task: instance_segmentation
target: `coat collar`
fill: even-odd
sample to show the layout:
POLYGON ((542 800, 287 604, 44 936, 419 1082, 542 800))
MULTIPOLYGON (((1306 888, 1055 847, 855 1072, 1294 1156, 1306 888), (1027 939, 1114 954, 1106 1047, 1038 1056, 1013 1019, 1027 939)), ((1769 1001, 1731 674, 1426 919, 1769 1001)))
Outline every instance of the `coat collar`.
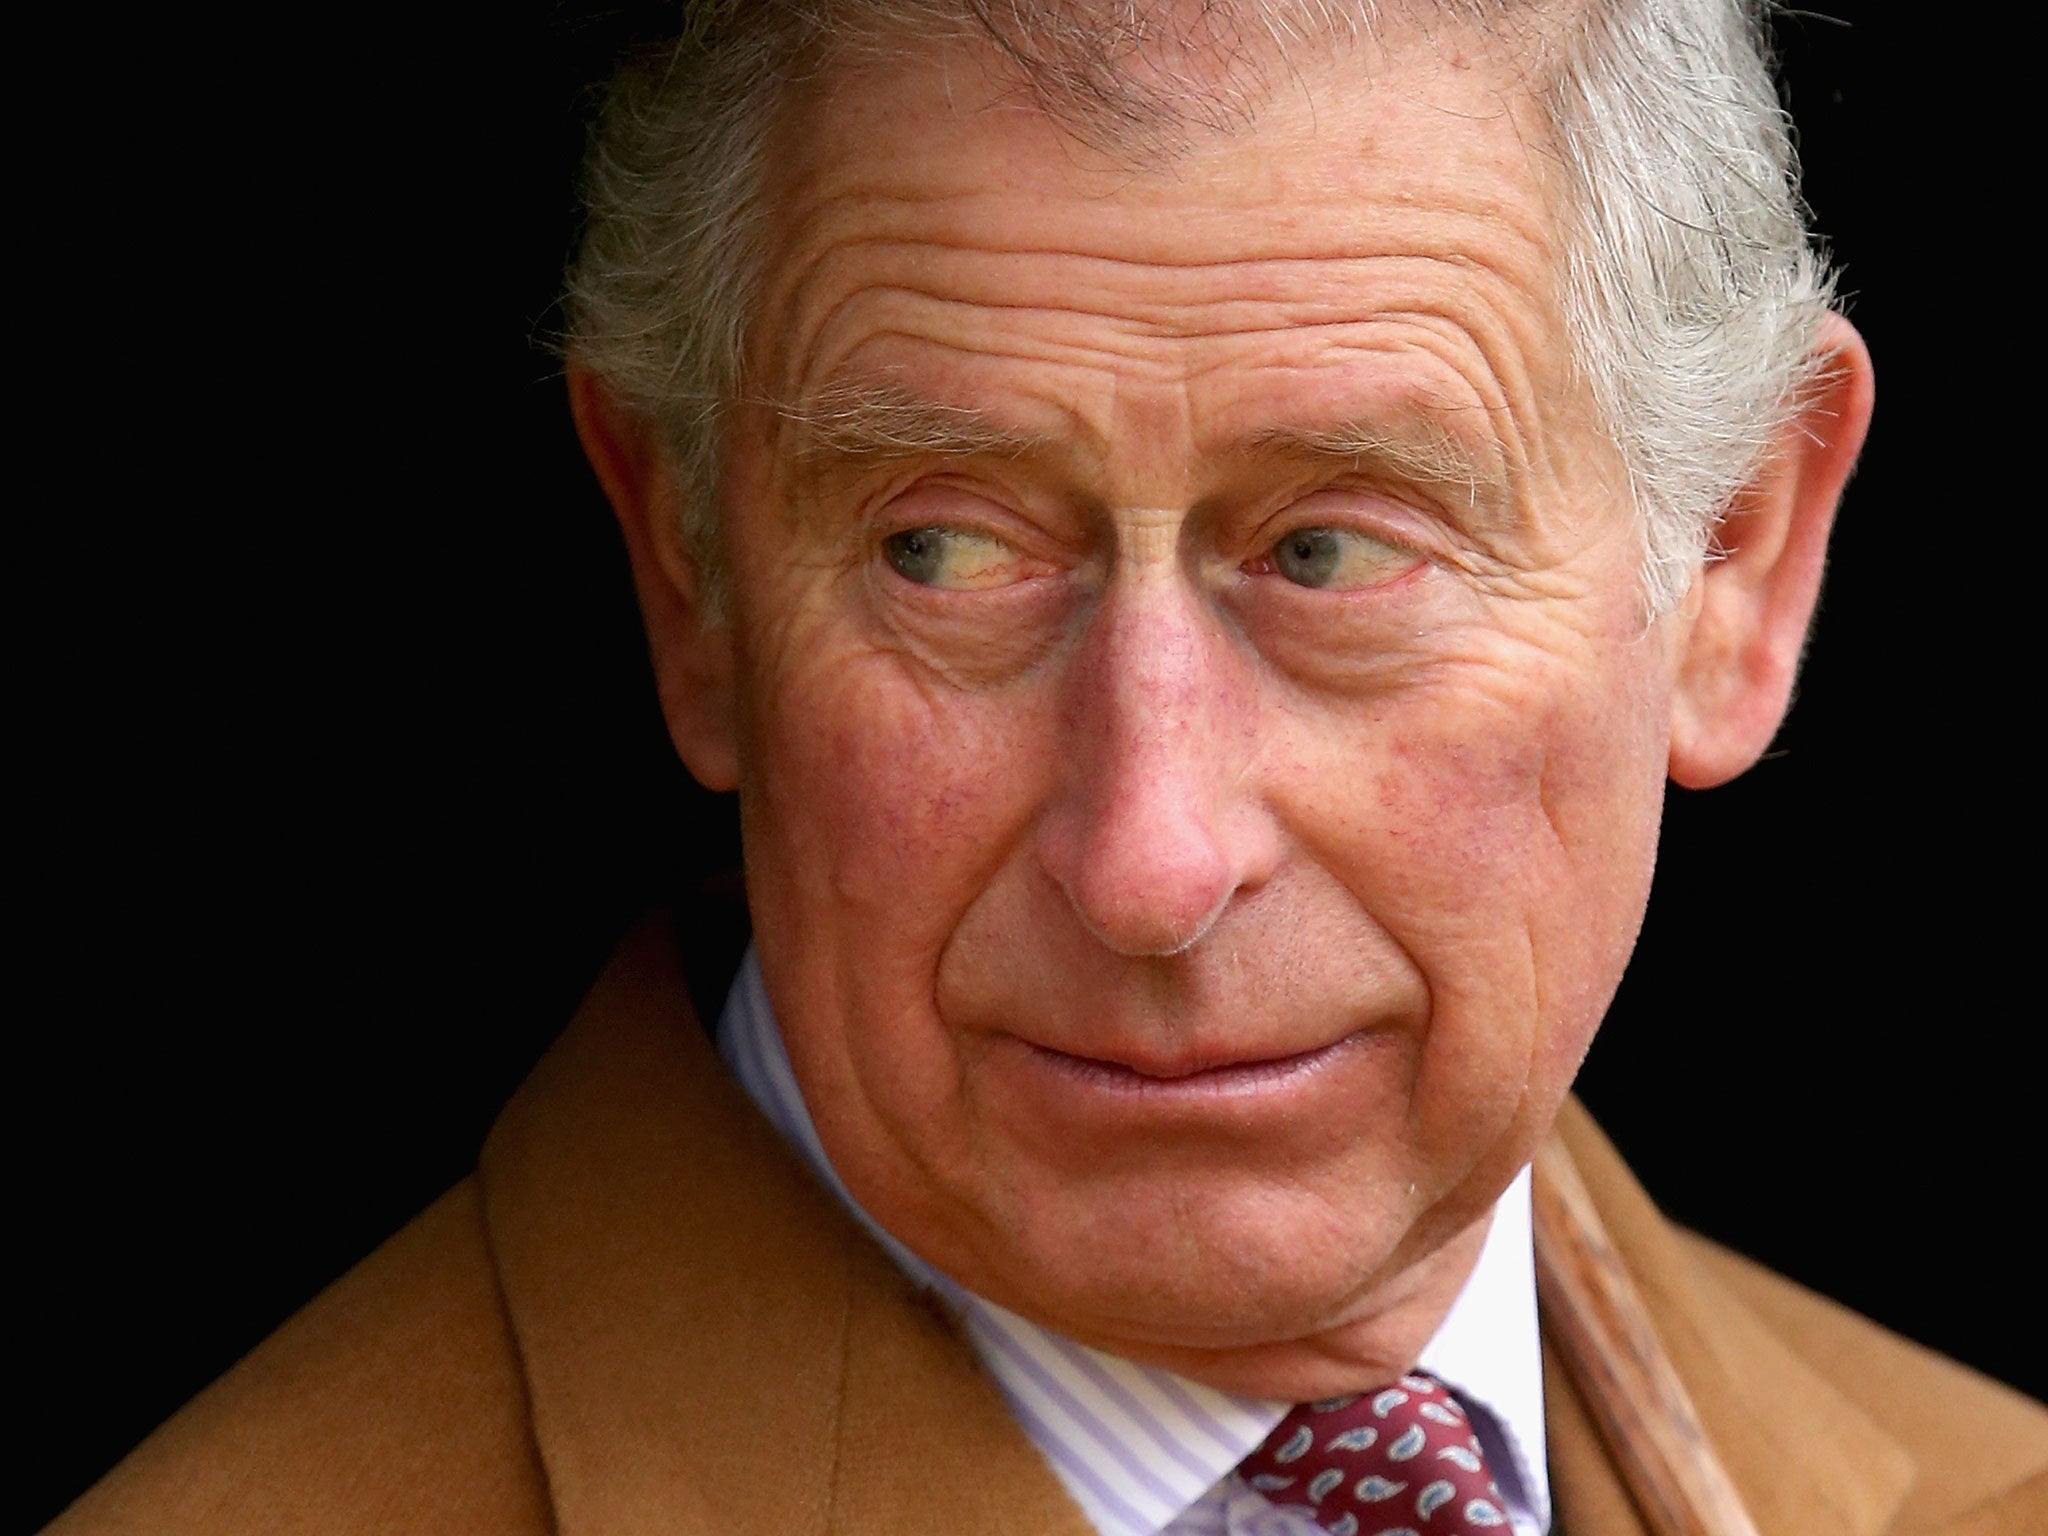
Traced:
POLYGON ((1092 1535, 962 1342, 804 1171, 727 1075, 695 1020, 671 945, 655 923, 630 935, 567 1031, 509 1105, 490 1136, 479 1164, 490 1243, 525 1370, 534 1428, 562 1531, 655 1536, 703 1530, 742 1536, 892 1536, 914 1529, 1092 1535), (904 1444, 933 1447, 913 1466, 899 1451, 904 1444))
MULTIPOLYGON (((1763 1536, 1875 1536, 1889 1527, 1914 1477, 1913 1460, 1903 1448, 1691 1259, 1689 1249, 1700 1241, 1683 1234, 1659 1213, 1584 1108, 1573 1099, 1559 1118, 1558 1131, 1639 1291, 1706 1431, 1763 1536)), ((1583 1404, 1547 1336, 1545 1385, 1553 1480, 1561 1527, 1570 1532, 1630 1532, 1642 1529, 1583 1404)))
MULTIPOLYGON (((695 1017, 670 939, 651 921, 627 938, 568 1029, 505 1110, 479 1164, 490 1244, 524 1367, 534 1428, 562 1531, 634 1536, 706 1530, 741 1536, 889 1536, 915 1529, 1091 1536, 1090 1528, 1008 1413, 966 1344, 813 1180, 727 1075, 695 1017), (913 1462, 902 1446, 932 1447, 913 1462)), ((1879 1536, 1913 1478, 1907 1454, 1686 1257, 1686 1239, 1662 1219, 1584 1111, 1572 1103, 1559 1127, 1709 1432, 1765 1535, 1879 1536)), ((1546 1391, 1558 1527, 1576 1536, 1640 1530, 1622 1485, 1571 1385, 1547 1350, 1546 1391)))

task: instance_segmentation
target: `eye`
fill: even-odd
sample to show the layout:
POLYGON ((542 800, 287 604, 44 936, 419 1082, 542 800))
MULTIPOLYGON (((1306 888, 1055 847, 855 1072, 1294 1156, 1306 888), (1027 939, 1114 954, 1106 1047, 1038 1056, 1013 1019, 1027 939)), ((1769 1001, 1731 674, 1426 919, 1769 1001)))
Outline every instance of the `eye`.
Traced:
POLYGON ((1309 526, 1289 532, 1273 546, 1268 557, 1270 568, 1292 583, 1316 589, 1359 590, 1384 583, 1420 563, 1415 553, 1353 529, 1309 526))
POLYGON ((953 590, 981 590, 1009 584, 1025 574, 1020 556, 1004 542, 985 534, 942 525, 903 530, 883 540, 883 552, 890 565, 907 580, 925 586, 953 590))

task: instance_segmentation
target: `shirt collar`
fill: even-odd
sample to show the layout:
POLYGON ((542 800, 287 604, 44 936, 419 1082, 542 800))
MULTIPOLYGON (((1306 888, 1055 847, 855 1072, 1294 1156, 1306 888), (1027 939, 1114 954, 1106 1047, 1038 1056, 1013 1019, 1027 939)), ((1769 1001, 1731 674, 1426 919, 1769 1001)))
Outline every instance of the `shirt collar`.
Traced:
MULTIPOLYGON (((825 1152, 796 1082, 764 985, 756 952, 750 944, 717 1025, 717 1049, 746 1092, 824 1184, 914 1282, 943 1297, 1026 1433, 1103 1536, 1155 1536, 1223 1479, 1285 1416, 1290 1404, 1226 1394, 1166 1371, 1113 1356, 1051 1332, 972 1293, 926 1264, 867 1214, 845 1189, 825 1152)), ((1476 1269, 1418 1362, 1484 1412, 1476 1417, 1494 1465, 1520 1486, 1502 1491, 1544 1530, 1549 1518, 1530 1220, 1529 1174, 1526 1168, 1501 1199, 1476 1269)))

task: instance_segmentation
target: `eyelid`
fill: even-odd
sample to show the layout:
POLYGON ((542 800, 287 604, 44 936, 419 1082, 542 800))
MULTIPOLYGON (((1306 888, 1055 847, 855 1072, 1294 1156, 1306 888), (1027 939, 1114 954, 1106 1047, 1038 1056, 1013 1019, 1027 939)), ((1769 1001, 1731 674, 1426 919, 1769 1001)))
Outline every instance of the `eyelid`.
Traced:
POLYGON ((1014 551, 1019 559, 1040 566, 1072 569, 1086 560, 1087 548, 1078 544, 1073 530, 1061 527, 1059 516, 1006 486, 979 481, 964 485, 945 475, 920 477, 876 500, 866 521, 870 546, 895 534, 923 527, 943 528, 997 541, 1014 551))
POLYGON ((1263 519, 1249 537, 1250 558, 1265 559, 1282 538, 1303 529, 1324 528, 1355 534, 1413 555, 1419 561, 1439 558, 1424 528, 1414 526, 1426 517, 1399 500, 1379 492, 1339 487, 1323 487, 1287 502, 1263 519))

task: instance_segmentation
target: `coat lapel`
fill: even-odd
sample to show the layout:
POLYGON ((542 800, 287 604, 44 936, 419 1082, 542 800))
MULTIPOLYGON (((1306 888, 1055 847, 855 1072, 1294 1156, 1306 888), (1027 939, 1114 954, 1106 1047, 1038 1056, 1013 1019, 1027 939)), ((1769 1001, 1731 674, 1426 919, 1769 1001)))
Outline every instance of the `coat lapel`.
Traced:
POLYGON ((696 1021, 668 940, 650 923, 628 938, 570 1027, 500 1118, 480 1160, 489 1235, 531 1396, 533 1422, 563 1533, 886 1536, 917 1528, 1085 1536, 1090 1531, 961 1340, 803 1169, 726 1073, 696 1021), (905 1458, 904 1444, 930 1447, 929 1457, 905 1458))
MULTIPOLYGON (((1915 1475, 1908 1452, 1690 1259, 1679 1233, 1659 1214, 1582 1107, 1572 1101, 1559 1120, 1559 1130, 1638 1288, 1701 1419, 1763 1536, 1877 1536, 1889 1527, 1915 1475)), ((1642 1527, 1580 1399, 1546 1338, 1545 1379, 1553 1474, 1561 1528, 1570 1535, 1640 1532, 1642 1527)))

